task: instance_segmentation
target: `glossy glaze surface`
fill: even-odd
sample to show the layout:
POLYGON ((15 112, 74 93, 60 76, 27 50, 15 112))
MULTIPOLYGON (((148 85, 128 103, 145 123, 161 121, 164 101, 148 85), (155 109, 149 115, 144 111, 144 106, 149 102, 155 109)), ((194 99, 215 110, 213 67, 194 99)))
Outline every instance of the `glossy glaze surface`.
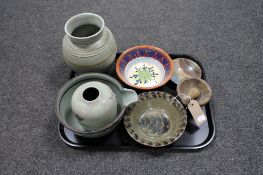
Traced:
POLYGON ((151 92, 146 92, 139 95, 139 101, 136 103, 129 106, 125 112, 124 117, 124 121, 125 127, 130 136, 136 141, 144 145, 152 147, 160 147, 165 146, 171 144, 179 138, 184 131, 187 123, 187 116, 186 111, 180 102, 173 96, 167 93, 159 91, 149 91, 151 92))
POLYGON ((117 102, 115 94, 109 86, 104 83, 97 81, 92 81, 85 83, 78 87, 74 92, 71 99, 71 105, 73 113, 79 118, 80 124, 84 125, 86 128, 94 130, 99 129, 111 123, 117 115, 117 102))
POLYGON ((201 69, 198 64, 191 60, 192 59, 182 58, 178 58, 173 60, 174 67, 174 71, 173 75, 171 79, 174 83, 178 84, 179 82, 185 78, 190 78, 192 77, 197 78, 201 78, 202 73, 201 69))
POLYGON ((169 81, 173 73, 173 64, 171 59, 169 55, 165 52, 159 48, 153 46, 145 45, 140 46, 136 46, 131 48, 127 50, 122 54, 120 56, 117 61, 116 66, 116 70, 117 74, 122 81, 128 85, 132 87, 137 89, 148 90, 157 88, 163 85, 169 81))
POLYGON ((63 86, 60 90, 57 97, 55 109, 56 109, 56 115, 59 121, 67 128, 72 131, 76 134, 80 136, 91 138, 98 137, 105 135, 112 131, 118 124, 122 118, 124 110, 125 110, 126 106, 138 100, 138 97, 136 92, 130 89, 126 89, 121 86, 118 81, 111 77, 107 75, 99 73, 87 73, 78 76, 72 79, 63 86), (71 99, 73 94, 77 88, 84 84, 93 81, 97 81, 105 84, 111 88, 115 95, 117 103, 117 115, 113 117, 109 124, 103 126, 99 128, 90 128, 85 125, 81 124, 82 119, 81 119, 75 115, 71 107, 71 99))

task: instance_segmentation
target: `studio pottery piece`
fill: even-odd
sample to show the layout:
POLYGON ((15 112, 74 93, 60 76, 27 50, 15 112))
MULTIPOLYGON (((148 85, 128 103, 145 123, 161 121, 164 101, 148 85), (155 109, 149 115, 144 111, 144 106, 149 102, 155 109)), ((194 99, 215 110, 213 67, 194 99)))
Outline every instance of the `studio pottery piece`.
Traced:
POLYGON ((192 78, 190 77, 197 78, 201 78, 202 73, 201 69, 198 64, 191 60, 192 59, 182 58, 178 58, 173 60, 174 67, 174 71, 173 75, 171 79, 174 83, 178 84, 179 82, 185 78, 192 78))
POLYGON ((183 106, 176 98, 169 94, 164 92, 158 91, 149 91, 151 92, 146 92, 139 95, 139 101, 136 103, 130 105, 127 109, 124 115, 124 121, 125 127, 129 135, 137 142, 147 146, 154 147, 160 147, 165 146, 171 144, 177 140, 181 136, 185 129, 187 122, 187 115, 186 111, 183 106))
POLYGON ((56 102, 56 115, 58 119, 65 127, 73 132, 77 135, 89 138, 93 138, 103 136, 109 133, 118 125, 122 118, 126 107, 130 104, 134 102, 138 101, 138 96, 134 90, 128 89, 123 88, 119 82, 113 78, 107 75, 99 73, 87 73, 78 76, 72 79, 65 84, 61 89, 58 94, 56 102))
POLYGON ((122 81, 128 85, 134 88, 144 90, 148 90, 157 88, 163 85, 169 81, 173 73, 173 64, 171 59, 169 55, 165 52, 159 48, 153 46, 143 45, 141 46, 136 46, 129 49, 122 53, 118 59, 116 65, 116 70, 117 74, 122 81))
POLYGON ((90 13, 84 13, 73 16, 66 23, 64 29, 66 33, 63 40, 62 51, 64 60, 69 67, 76 72, 80 73, 93 72, 104 72, 111 66, 115 59, 117 48, 116 42, 113 35, 109 29, 105 25, 104 21, 102 17, 96 14, 90 13))
MULTIPOLYGON (((193 99, 197 100, 200 106, 202 106, 208 103, 212 96, 212 91, 210 87, 207 82, 199 78, 184 78, 177 86, 177 93, 179 94, 183 94, 187 96, 190 96, 192 100, 193 99)), ((189 103, 189 99, 182 97, 181 99, 182 103, 186 105, 189 103)))
POLYGON ((117 101, 114 93, 109 86, 105 84, 98 81, 90 81, 78 87, 75 91, 72 96, 71 102, 71 106, 74 114, 78 117, 81 124, 90 129, 96 130, 97 128, 101 128, 109 124, 113 121, 117 114, 117 101))

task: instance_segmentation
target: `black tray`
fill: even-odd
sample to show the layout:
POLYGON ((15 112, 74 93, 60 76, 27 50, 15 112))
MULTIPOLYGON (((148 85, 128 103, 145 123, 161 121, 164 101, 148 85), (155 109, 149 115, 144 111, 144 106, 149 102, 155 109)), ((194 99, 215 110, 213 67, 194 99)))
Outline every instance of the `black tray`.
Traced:
MULTIPOLYGON (((95 138, 91 139, 82 137, 76 135, 72 132, 59 123, 58 130, 59 128, 59 134, 61 138, 65 143, 71 147, 78 148, 106 148, 115 149, 126 148, 130 150, 135 150, 141 148, 146 148, 135 141, 129 136, 124 126, 123 122, 122 120, 114 131, 107 135, 99 138, 95 138)), ((198 127, 195 123, 190 113, 188 111, 188 122, 185 131, 179 139, 169 146, 162 148, 168 150, 197 150, 206 147, 213 139, 215 135, 215 126, 213 116, 211 109, 211 101, 202 108, 205 113, 207 117, 207 122, 198 127)), ((191 56, 183 54, 178 55, 173 54, 169 54, 172 59, 181 58, 186 58, 190 59, 194 61, 201 67, 202 71, 202 79, 205 79, 205 73, 204 69, 202 65, 198 60, 191 56)), ((164 91, 176 96, 176 85, 171 80, 167 84, 160 88, 156 89, 157 90, 164 91)), ((111 66, 113 67, 106 73, 119 80, 115 72, 115 66, 111 66)), ((72 71, 70 74, 70 78, 73 78, 75 76, 75 72, 72 71)), ((117 59, 119 57, 120 53, 119 52, 116 56, 117 59)), ((129 88, 124 84, 120 81, 124 87, 129 88)), ((137 91, 138 94, 143 91, 137 91)))

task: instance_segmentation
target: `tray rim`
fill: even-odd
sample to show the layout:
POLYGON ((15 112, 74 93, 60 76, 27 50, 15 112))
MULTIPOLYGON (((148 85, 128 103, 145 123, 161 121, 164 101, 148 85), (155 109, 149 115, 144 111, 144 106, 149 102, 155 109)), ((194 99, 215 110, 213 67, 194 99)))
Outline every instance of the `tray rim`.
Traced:
MULTIPOLYGON (((158 148, 152 148, 141 145, 136 146, 132 145, 95 145, 97 146, 91 145, 82 145, 76 144, 66 140, 62 135, 61 130, 61 125, 64 127, 59 121, 58 123, 58 129, 59 135, 63 142, 70 147, 74 148, 83 149, 97 149, 95 150, 101 149, 106 150, 104 149, 118 150, 116 149, 123 150, 121 149, 140 150, 147 149, 160 150, 187 151, 195 151, 200 150, 206 147, 214 140, 215 136, 215 126, 213 104, 213 99, 211 99, 205 106, 205 108, 209 108, 210 111, 211 125, 212 126, 208 125, 209 131, 208 135, 205 141, 195 146, 170 146, 158 148), (210 134, 211 130, 212 128, 212 134, 211 132, 210 134)), ((202 79, 206 80, 205 70, 203 64, 195 57, 197 56, 181 53, 176 53, 178 54, 172 53, 168 53, 173 60, 175 56, 176 57, 175 59, 182 57, 185 57, 190 59, 194 61, 201 67, 202 71, 202 79)), ((75 74, 75 72, 71 70, 70 73, 70 80, 75 74)), ((117 57, 123 52, 117 52, 115 57, 117 57)))

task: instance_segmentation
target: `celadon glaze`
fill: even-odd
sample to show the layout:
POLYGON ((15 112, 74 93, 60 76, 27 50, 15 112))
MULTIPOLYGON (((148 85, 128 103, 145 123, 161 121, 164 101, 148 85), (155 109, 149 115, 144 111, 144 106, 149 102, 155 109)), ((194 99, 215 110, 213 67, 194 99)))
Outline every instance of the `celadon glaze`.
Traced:
POLYGON ((117 103, 116 98, 114 93, 109 86, 103 83, 96 81, 92 81, 84 84, 78 87, 75 91, 72 96, 71 103, 73 113, 79 117, 80 118, 80 122, 81 124, 86 126, 91 129, 95 129, 100 128, 109 124, 110 124, 117 114, 117 103), (87 94, 86 96, 90 95, 95 97, 86 97, 86 99, 85 98, 85 93, 94 93, 92 94, 87 94))
POLYGON ((112 64, 114 62, 117 50, 117 45, 113 35, 110 30, 106 27, 103 19, 101 16, 91 13, 84 13, 73 16, 66 23, 64 29, 66 33, 63 40, 62 49, 63 57, 65 62, 70 68, 76 72, 80 73, 93 72, 105 72, 112 64), (73 30, 83 25, 95 25, 100 29, 94 34, 89 36, 81 37, 77 37, 72 35, 73 30))
MULTIPOLYGON (((60 90, 57 96, 55 109, 57 117, 60 123, 64 125, 65 127, 73 132, 78 135, 89 138, 94 138, 103 136, 109 133, 118 125, 122 118, 126 107, 132 103, 137 102, 138 98, 137 94, 134 90, 130 89, 123 88, 123 86, 115 79, 105 74, 99 73, 85 73, 87 74, 82 74, 72 79, 65 84, 60 90), (71 104, 73 94, 78 88, 84 84, 95 81, 102 83, 108 86, 112 91, 115 95, 116 100, 117 104, 117 113, 112 119, 109 124, 99 128, 90 128, 86 125, 82 123, 83 119, 78 116, 73 112, 72 107, 72 102, 71 104)), ((100 109, 102 110, 107 107, 105 105, 100 109)))

